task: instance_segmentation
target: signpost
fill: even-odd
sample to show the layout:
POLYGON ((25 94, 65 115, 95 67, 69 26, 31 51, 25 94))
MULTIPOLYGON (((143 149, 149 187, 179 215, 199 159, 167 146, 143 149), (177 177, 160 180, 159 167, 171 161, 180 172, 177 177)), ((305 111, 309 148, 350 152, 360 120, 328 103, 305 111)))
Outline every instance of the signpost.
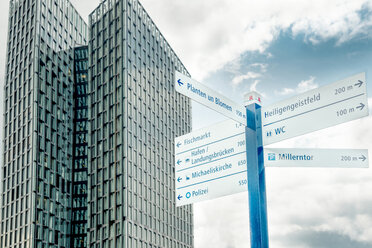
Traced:
POLYGON ((367 90, 365 80, 365 74, 362 73, 317 89, 312 90, 302 94, 267 107, 263 107, 261 115, 262 117, 262 124, 263 144, 267 145, 318 130, 363 117, 368 115, 368 107, 367 90))
POLYGON ((247 190, 246 168, 246 155, 245 132, 244 126, 232 120, 228 120, 209 127, 201 129, 185 135, 176 138, 175 142, 176 193, 176 205, 180 206, 203 200, 211 199, 240 192, 247 190))
POLYGON ((263 155, 261 123, 260 112, 261 114, 261 106, 257 103, 253 102, 249 102, 250 94, 246 94, 245 98, 247 114, 246 140, 247 154, 247 168, 248 190, 250 221, 250 226, 251 248, 268 248, 269 245, 267 218, 266 189, 264 160, 263 155))
POLYGON ((175 86, 176 91, 184 95, 189 97, 193 100, 210 108, 246 126, 245 110, 242 106, 238 104, 227 98, 221 94, 205 86, 190 78, 183 74, 176 71, 175 76, 176 79, 175 86))
POLYGON ((369 161, 368 158, 368 149, 300 149, 274 148, 264 148, 264 159, 265 167, 319 167, 356 168, 368 168, 369 161))
POLYGON ((176 138, 175 142, 176 196, 176 205, 180 206, 248 190, 249 199, 251 248, 269 248, 267 217, 265 167, 328 167, 351 168, 368 168, 368 150, 358 149, 351 150, 341 149, 307 149, 263 148, 263 146, 314 131, 363 117, 368 115, 368 106, 365 77, 363 73, 305 93, 268 107, 261 107, 261 96, 253 91, 245 96, 246 109, 211 89, 176 71, 175 85, 176 91, 185 95, 198 102, 227 116, 232 119, 176 138))

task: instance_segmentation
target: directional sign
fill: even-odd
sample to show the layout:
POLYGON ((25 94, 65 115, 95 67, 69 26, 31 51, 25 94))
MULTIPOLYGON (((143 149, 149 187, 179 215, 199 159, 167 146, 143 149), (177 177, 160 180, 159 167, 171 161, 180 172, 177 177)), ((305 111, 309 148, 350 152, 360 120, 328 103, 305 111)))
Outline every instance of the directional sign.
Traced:
POLYGON ((246 126, 246 111, 243 105, 236 104, 236 103, 217 92, 192 79, 177 71, 176 70, 175 77, 175 87, 176 91, 190 98, 195 101, 200 103, 230 118, 246 126))
POLYGON ((246 157, 245 126, 232 120, 228 120, 206 128, 201 129, 180 137, 176 138, 175 142, 176 194, 176 205, 180 206, 196 202, 215 198, 240 192, 247 190, 247 174, 246 157))
POLYGON ((263 107, 261 111, 263 144, 266 145, 311 132, 363 117, 368 115, 368 103, 366 91, 365 74, 361 73, 352 77, 345 79, 323 87, 309 91, 305 93, 273 105, 267 107, 263 107))
POLYGON ((326 167, 349 168, 368 168, 369 164, 368 159, 368 149, 300 149, 272 148, 266 149, 265 147, 264 152, 264 161, 265 167, 326 167))

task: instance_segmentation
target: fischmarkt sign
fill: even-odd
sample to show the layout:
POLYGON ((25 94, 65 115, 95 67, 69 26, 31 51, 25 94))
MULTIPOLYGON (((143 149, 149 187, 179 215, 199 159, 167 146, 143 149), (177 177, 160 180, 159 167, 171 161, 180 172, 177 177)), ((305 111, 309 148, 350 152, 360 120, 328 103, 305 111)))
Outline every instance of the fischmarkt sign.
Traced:
POLYGON ((175 159, 176 177, 176 197, 177 206, 180 206, 196 202, 215 198, 240 192, 247 190, 246 183, 247 174, 245 144, 245 127, 231 119, 193 132, 176 138, 176 145, 175 149, 176 153, 175 159))

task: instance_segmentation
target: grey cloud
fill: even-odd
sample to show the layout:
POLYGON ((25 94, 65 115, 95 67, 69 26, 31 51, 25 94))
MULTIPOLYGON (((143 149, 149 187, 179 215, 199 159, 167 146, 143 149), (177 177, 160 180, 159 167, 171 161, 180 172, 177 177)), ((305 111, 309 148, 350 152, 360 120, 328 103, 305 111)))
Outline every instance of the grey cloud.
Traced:
POLYGON ((372 243, 368 243, 356 241, 351 239, 348 236, 332 232, 322 231, 317 231, 305 229, 300 231, 295 232, 288 236, 282 238, 282 247, 293 248, 301 247, 308 248, 372 248, 372 243))

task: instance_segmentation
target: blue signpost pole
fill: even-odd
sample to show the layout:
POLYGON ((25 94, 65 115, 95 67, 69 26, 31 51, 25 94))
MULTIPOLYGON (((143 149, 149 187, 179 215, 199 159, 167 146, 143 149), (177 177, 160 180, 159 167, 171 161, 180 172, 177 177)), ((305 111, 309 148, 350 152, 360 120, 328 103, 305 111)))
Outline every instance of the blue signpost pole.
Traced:
POLYGON ((256 103, 252 103, 246 106, 247 121, 246 132, 247 168, 248 180, 249 209, 250 219, 250 232, 251 248, 269 248, 267 217, 266 188, 264 163, 262 139, 261 116, 261 106, 256 103))

